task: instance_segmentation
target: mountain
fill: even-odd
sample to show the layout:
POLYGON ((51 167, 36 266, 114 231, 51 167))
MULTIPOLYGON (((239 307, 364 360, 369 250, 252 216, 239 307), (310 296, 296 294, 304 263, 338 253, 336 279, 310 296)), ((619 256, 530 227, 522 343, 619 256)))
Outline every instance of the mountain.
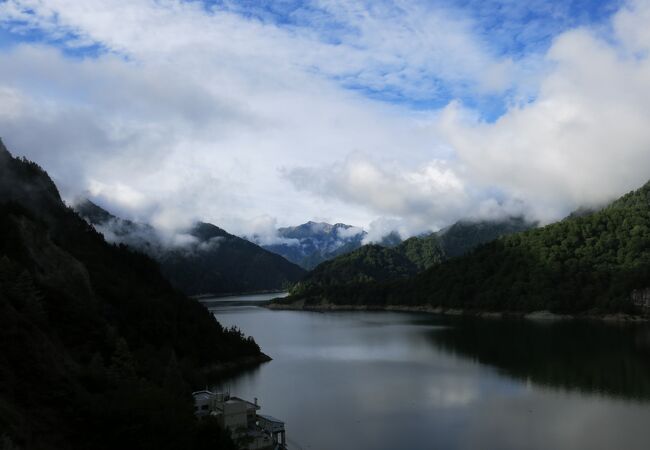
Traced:
POLYGON ((122 243, 130 247, 144 252, 159 262, 162 272, 174 286, 189 295, 234 293, 284 289, 302 278, 304 270, 289 261, 246 240, 233 235, 214 225, 200 222, 195 224, 190 228, 172 236, 166 236, 147 224, 140 224, 114 216, 89 200, 83 200, 75 206, 76 210, 111 241, 122 243))
POLYGON ((312 269, 322 262, 353 251, 362 246, 362 242, 367 233, 360 228, 340 223, 332 224, 311 221, 298 226, 278 229, 278 236, 281 242, 262 246, 266 249, 282 256, 288 260, 308 270, 312 269))
POLYGON ((461 220, 446 228, 436 233, 442 250, 447 258, 452 258, 463 255, 482 244, 490 242, 503 236, 528 230, 537 226, 537 224, 527 221, 521 217, 509 217, 511 218, 489 221, 479 221, 461 220))
POLYGON ((293 287, 292 293, 309 291, 315 287, 326 287, 347 284, 355 284, 406 277, 417 273, 417 265, 401 252, 395 249, 383 247, 378 245, 370 244, 321 264, 306 276, 304 280, 293 287))
POLYGON ((577 314, 583 313, 600 314, 615 312, 635 312, 648 305, 650 294, 650 182, 640 189, 627 194, 605 208, 587 215, 572 217, 548 226, 507 236, 477 248, 468 254, 455 258, 433 267, 410 279, 384 283, 349 284, 344 286, 328 287, 318 286, 310 291, 304 290, 287 302, 301 298, 308 303, 326 301, 337 304, 368 305, 384 306, 393 305, 485 311, 523 312, 545 310, 558 313, 577 314))
POLYGON ((346 285, 365 282, 394 280, 412 276, 446 260, 466 253, 480 245, 505 235, 528 229, 535 226, 521 218, 510 218, 498 221, 460 221, 451 226, 436 233, 411 238, 392 246, 367 245, 347 254, 337 257, 318 266, 293 288, 292 293, 304 293, 322 286, 346 285))
POLYGON ((213 441, 222 448, 234 448, 228 437, 208 423, 199 426, 194 419, 189 387, 205 383, 204 369, 243 358, 250 361, 264 359, 257 344, 234 329, 224 329, 204 307, 174 290, 160 273, 157 264, 147 257, 124 246, 111 245, 84 220, 62 202, 56 187, 46 172, 33 162, 12 157, 0 141, 0 447, 5 448, 53 449, 85 448, 98 449, 130 448, 155 449, 201 448, 205 441, 213 441))
POLYGON ((391 232, 384 236, 382 238, 377 244, 386 247, 390 248, 395 247, 402 243, 403 240, 399 233, 395 231, 391 231, 391 232))
POLYGON ((426 238, 411 238, 396 247, 386 247, 374 244, 366 245, 356 250, 320 264, 292 289, 292 293, 307 292, 316 288, 391 280, 409 277, 441 261, 443 257, 441 250, 434 235, 426 238))

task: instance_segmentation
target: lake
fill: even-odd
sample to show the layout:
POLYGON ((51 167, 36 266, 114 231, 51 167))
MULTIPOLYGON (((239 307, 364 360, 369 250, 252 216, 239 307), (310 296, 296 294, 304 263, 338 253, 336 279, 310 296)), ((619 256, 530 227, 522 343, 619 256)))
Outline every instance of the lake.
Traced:
MULTIPOLYGON (((285 420, 290 447, 321 450, 398 449, 650 449, 650 327, 646 325, 621 325, 596 322, 507 320, 456 318, 423 314, 383 312, 330 312, 274 311, 249 305, 225 306, 212 302, 210 308, 221 323, 227 326, 235 325, 254 338, 273 361, 220 383, 219 388, 248 399, 258 398, 264 413, 285 420)), ((241 300, 254 301, 269 297, 247 297, 241 300)))

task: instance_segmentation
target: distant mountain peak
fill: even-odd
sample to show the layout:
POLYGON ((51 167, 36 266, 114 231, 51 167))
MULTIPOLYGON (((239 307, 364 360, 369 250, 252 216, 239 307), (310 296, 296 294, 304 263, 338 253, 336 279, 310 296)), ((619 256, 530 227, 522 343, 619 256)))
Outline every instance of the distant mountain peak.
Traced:
POLYGON ((223 229, 213 224, 199 221, 194 224, 190 230, 190 234, 191 234, 200 239, 205 240, 211 239, 217 237, 236 237, 223 229))
POLYGON ((311 269, 322 262, 337 256, 354 250, 360 247, 367 233, 362 228, 342 223, 331 224, 326 222, 309 221, 296 226, 279 228, 277 232, 280 239, 286 241, 263 245, 265 249, 278 254, 306 269, 311 269))
POLYGON ((361 228, 342 223, 331 224, 326 222, 321 222, 310 221, 296 226, 279 228, 278 231, 280 236, 289 238, 296 237, 303 237, 308 234, 311 235, 327 235, 338 232, 338 230, 343 229, 347 230, 350 229, 357 229, 361 232, 363 231, 361 228))
POLYGON ((74 202, 74 209, 83 217, 92 224, 100 224, 116 218, 116 217, 103 208, 98 205, 87 198, 81 198, 74 202))

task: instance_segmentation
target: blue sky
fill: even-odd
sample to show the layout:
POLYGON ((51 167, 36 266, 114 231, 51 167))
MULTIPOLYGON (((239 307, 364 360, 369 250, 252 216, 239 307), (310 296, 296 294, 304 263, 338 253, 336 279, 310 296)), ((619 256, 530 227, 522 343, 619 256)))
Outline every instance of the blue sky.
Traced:
MULTIPOLYGON (((623 1, 579 0, 536 0, 528 1, 506 0, 456 0, 450 1, 431 0, 423 2, 429 8, 445 10, 449 15, 471 22, 471 30, 486 44, 486 48, 495 55, 518 60, 534 57, 547 51, 554 37, 567 30, 581 26, 602 27, 602 33, 608 33, 607 26, 609 19, 622 5, 623 1)), ((323 6, 303 1, 262 2, 249 0, 237 2, 205 1, 207 9, 232 10, 244 16, 290 28, 302 28, 313 30, 326 42, 341 43, 342 36, 358 32, 354 28, 339 20, 323 6)), ((479 111, 486 120, 493 121, 506 111, 507 104, 512 100, 512 90, 487 95, 468 92, 466 86, 455 85, 453 81, 437 78, 435 73, 424 74, 424 82, 438 87, 432 95, 413 98, 396 86, 389 89, 375 89, 353 80, 337 79, 345 88, 357 90, 373 99, 402 104, 415 109, 422 110, 441 108, 454 99, 459 99, 465 104, 479 111)), ((395 5, 390 2, 368 2, 370 10, 386 6, 394 16, 402 15, 409 4, 395 5)))
POLYGON ((127 216, 174 228, 191 219, 211 220, 235 232, 273 235, 273 228, 314 219, 361 225, 379 234, 395 229, 407 235, 441 227, 463 217, 491 218, 519 213, 549 223, 576 207, 602 203, 650 179, 644 168, 650 166, 650 98, 650 64, 649 1, 347 0, 276 1, 88 0, 3 0, 0 9, 0 135, 16 153, 36 159, 52 173, 68 199, 84 194, 127 216))
MULTIPOLYGON (((486 44, 486 48, 495 55, 520 60, 537 56, 546 52, 556 36, 567 30, 582 26, 599 27, 603 33, 608 34, 608 20, 622 5, 623 1, 581 0, 532 0, 528 1, 508 0, 430 0, 421 2, 429 8, 444 10, 450 15, 470 22, 472 31, 486 44)), ((323 6, 305 1, 289 1, 263 2, 247 0, 238 2, 206 1, 206 8, 216 10, 232 10, 243 16, 289 28, 303 28, 315 31, 325 42, 340 43, 344 35, 355 34, 358 30, 339 20, 323 6)), ((391 89, 374 89, 361 83, 344 79, 337 79, 346 88, 357 90, 373 99, 403 104, 419 110, 437 109, 456 99, 479 111, 486 120, 492 121, 504 113, 513 93, 510 89, 497 94, 483 95, 467 91, 465 86, 457 86, 452 81, 437 78, 435 73, 425 74, 426 82, 438 86, 434 95, 414 98, 405 93, 397 86, 391 89)), ((409 4, 395 5, 391 2, 367 2, 371 10, 387 7, 392 15, 401 16, 409 4)))
MULTIPOLYGON (((581 0, 530 0, 526 1, 508 0, 429 0, 422 3, 428 7, 447 10, 453 14, 471 19, 474 23, 474 29, 491 43, 497 53, 521 56, 526 53, 545 50, 554 36, 566 30, 577 26, 604 23, 621 7, 623 1, 581 0)), ((246 0, 237 2, 223 1, 204 1, 207 9, 236 11, 240 14, 266 22, 287 26, 312 28, 319 31, 324 39, 336 42, 338 34, 355 31, 349 29, 344 22, 338 21, 324 6, 307 1, 265 1, 246 0)), ((391 11, 397 16, 407 5, 393 5, 391 11)), ((371 10, 374 5, 389 4, 393 2, 368 2, 371 10)))

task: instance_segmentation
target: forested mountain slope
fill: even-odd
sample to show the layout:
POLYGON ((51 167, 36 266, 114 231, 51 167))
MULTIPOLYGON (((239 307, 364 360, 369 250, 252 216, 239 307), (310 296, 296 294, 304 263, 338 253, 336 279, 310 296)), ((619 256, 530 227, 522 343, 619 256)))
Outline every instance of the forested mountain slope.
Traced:
POLYGON ((144 252, 159 262, 162 272, 174 286, 189 295, 235 293, 285 289, 300 279, 306 273, 303 269, 280 256, 264 249, 253 243, 233 235, 218 227, 208 223, 198 222, 188 229, 179 231, 184 242, 168 242, 150 225, 137 223, 114 216, 89 200, 85 200, 75 205, 75 209, 111 241, 122 243, 134 249, 144 252))
POLYGON ((157 264, 147 257, 122 246, 111 245, 85 221, 63 203, 53 182, 39 166, 26 160, 13 158, 0 142, 0 441, 10 448, 43 449, 113 449, 118 448, 167 449, 202 448, 202 442, 213 440, 228 448, 228 439, 216 428, 200 426, 194 421, 190 391, 192 386, 202 383, 202 368, 244 357, 261 358, 260 349, 252 339, 244 339, 237 330, 226 330, 199 304, 174 290, 160 274, 157 264))
POLYGON ((311 302, 325 301, 342 304, 385 305, 419 305, 470 310, 517 311, 550 310, 556 312, 574 313, 589 312, 633 311, 632 291, 650 286, 650 182, 637 191, 631 192, 600 211, 581 217, 572 217, 545 227, 507 236, 479 247, 470 253, 435 266, 412 278, 390 283, 368 283, 329 287, 315 286, 285 301, 290 302, 301 299, 311 302))
POLYGON ((444 253, 446 259, 464 255, 480 245, 487 243, 504 236, 528 230, 537 227, 537 223, 531 222, 519 217, 512 217, 504 219, 476 221, 462 220, 436 233, 441 248, 444 253))
POLYGON ((319 265, 293 288, 293 293, 306 292, 315 287, 341 285, 375 281, 390 281, 412 276, 446 260, 466 253, 477 246, 505 235, 532 228, 536 225, 519 218, 510 218, 497 221, 460 221, 449 227, 436 233, 410 238, 393 247, 386 247, 374 245, 367 245, 319 265))

